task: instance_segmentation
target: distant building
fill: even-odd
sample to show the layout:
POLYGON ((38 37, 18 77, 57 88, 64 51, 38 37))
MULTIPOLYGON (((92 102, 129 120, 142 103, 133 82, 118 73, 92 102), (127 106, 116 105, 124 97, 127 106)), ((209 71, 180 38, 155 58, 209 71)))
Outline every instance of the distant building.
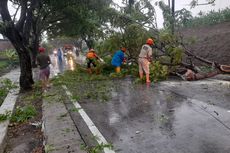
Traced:
POLYGON ((3 51, 9 49, 14 49, 14 48, 10 41, 6 39, 0 39, 0 51, 3 51))

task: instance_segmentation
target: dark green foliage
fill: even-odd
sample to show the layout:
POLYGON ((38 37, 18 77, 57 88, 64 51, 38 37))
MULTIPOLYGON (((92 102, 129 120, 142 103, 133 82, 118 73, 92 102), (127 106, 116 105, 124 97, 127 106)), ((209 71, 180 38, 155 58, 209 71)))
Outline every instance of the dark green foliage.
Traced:
POLYGON ((197 27, 207 25, 212 25, 224 22, 230 21, 230 8, 225 8, 227 9, 220 10, 216 12, 217 11, 210 11, 209 13, 205 14, 201 12, 200 11, 200 16, 196 17, 194 17, 187 22, 186 21, 185 27, 197 27))
POLYGON ((168 76, 169 71, 167 66, 160 64, 160 62, 158 61, 154 62, 150 65, 150 79, 154 81, 154 82, 163 81, 161 80, 166 80, 168 76))
POLYGON ((6 114, 0 114, 0 122, 2 122, 10 118, 10 114, 12 113, 9 112, 4 113, 6 114))
POLYGON ((0 107, 3 102, 8 93, 11 89, 17 87, 10 81, 12 80, 6 79, 2 80, 0 82, 0 88, 1 86, 0 91, 0 107))
POLYGON ((19 63, 18 56, 16 51, 12 49, 7 49, 9 50, 1 51, 0 54, 0 60, 1 58, 0 65, 0 71, 5 69, 9 67, 13 67, 19 65, 19 63))
POLYGON ((185 27, 193 17, 192 18, 192 13, 184 8, 183 9, 176 11, 175 12, 175 25, 177 28, 180 27, 185 27))
POLYGON ((163 62, 165 63, 172 64, 176 65, 174 64, 180 64, 182 60, 182 57, 183 49, 180 45, 179 41, 178 40, 179 38, 175 35, 173 35, 167 32, 161 32, 159 37, 159 41, 163 44, 162 48, 165 52, 165 56, 169 56, 167 57, 171 60, 169 61, 163 62))
POLYGON ((32 117, 36 116, 37 113, 35 107, 32 105, 26 105, 28 106, 20 107, 16 108, 16 109, 11 118, 11 121, 14 122, 24 122, 31 118, 34 118, 32 117))
POLYGON ((103 144, 99 144, 93 147, 89 147, 84 145, 81 146, 81 149, 86 151, 90 153, 103 153, 104 151, 103 152, 104 148, 108 148, 112 149, 113 147, 113 145, 111 144, 105 144, 101 143, 103 144))

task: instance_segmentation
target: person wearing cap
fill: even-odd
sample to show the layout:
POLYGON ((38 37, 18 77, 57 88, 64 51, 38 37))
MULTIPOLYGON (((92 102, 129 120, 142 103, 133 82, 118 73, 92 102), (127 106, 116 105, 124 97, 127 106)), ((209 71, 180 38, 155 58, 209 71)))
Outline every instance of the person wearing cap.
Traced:
POLYGON ((50 68, 49 66, 51 63, 50 57, 46 54, 45 53, 45 48, 41 47, 39 47, 39 55, 37 57, 37 64, 38 64, 40 68, 39 77, 42 82, 42 90, 45 91, 46 91, 46 90, 49 86, 49 82, 50 68))
POLYGON ((124 53, 126 52, 126 48, 124 47, 123 46, 120 50, 116 51, 116 52, 113 57, 112 60, 111 64, 114 66, 115 66, 115 71, 116 73, 120 73, 121 69, 122 68, 120 68, 123 62, 125 62, 125 54, 124 53))
POLYGON ((154 43, 153 39, 149 38, 148 38, 146 42, 147 43, 143 45, 140 52, 138 60, 139 69, 139 73, 140 79, 142 79, 145 72, 146 78, 146 83, 150 83, 151 82, 150 80, 150 76, 149 65, 152 60, 152 50, 151 45, 155 44, 154 43))
POLYGON ((96 60, 99 60, 99 58, 97 54, 96 54, 94 49, 90 49, 87 53, 86 55, 87 65, 87 69, 89 73, 92 73, 91 64, 95 67, 96 67, 96 60))

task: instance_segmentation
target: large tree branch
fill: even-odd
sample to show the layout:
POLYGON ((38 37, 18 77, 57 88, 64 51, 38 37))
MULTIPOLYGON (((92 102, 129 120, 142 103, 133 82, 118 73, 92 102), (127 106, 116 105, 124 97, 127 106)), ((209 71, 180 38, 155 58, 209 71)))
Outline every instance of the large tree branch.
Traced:
POLYGON ((12 20, 8 9, 7 2, 8 4, 8 0, 0 0, 0 13, 2 17, 3 22, 12 22, 12 20))
POLYGON ((16 10, 13 18, 13 22, 15 22, 16 16, 20 7, 20 6, 19 4, 16 10))
POLYGON ((23 34, 26 41, 24 42, 29 42, 30 34, 31 30, 32 30, 33 14, 34 10, 38 7, 39 1, 40 0, 32 0, 31 4, 30 5, 29 9, 27 9, 27 15, 26 20, 23 31, 23 34))
POLYGON ((213 64, 213 62, 203 58, 195 55, 187 49, 183 43, 180 44, 184 47, 184 52, 185 54, 198 60, 207 64, 211 64, 209 65, 213 64))
POLYGON ((20 31, 22 31, 24 23, 26 19, 27 7, 27 0, 22 0, 20 4, 21 5, 21 9, 20 18, 16 25, 16 28, 20 31))

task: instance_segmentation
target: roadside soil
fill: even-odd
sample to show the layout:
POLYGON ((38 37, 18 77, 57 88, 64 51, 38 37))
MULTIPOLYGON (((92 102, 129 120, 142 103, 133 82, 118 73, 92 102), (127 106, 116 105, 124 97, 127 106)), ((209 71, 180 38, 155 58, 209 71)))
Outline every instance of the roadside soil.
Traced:
POLYGON ((10 123, 7 135, 7 144, 5 149, 5 153, 13 152, 22 153, 44 153, 43 142, 43 136, 41 122, 42 124, 42 99, 41 94, 42 96, 40 89, 33 89, 35 90, 25 93, 20 93, 16 103, 16 107, 14 108, 25 106, 29 104, 33 105, 36 109, 37 113, 38 114, 34 117, 25 122, 21 123, 12 122, 10 123), (37 123, 37 125, 32 125, 32 123, 37 123))
POLYGON ((230 65, 230 22, 226 22, 218 24, 207 26, 193 28, 183 29, 181 33, 185 39, 186 40, 191 40, 195 42, 187 46, 191 52, 192 51, 195 55, 198 55, 202 57, 211 61, 215 61, 221 64, 226 64, 230 65))

